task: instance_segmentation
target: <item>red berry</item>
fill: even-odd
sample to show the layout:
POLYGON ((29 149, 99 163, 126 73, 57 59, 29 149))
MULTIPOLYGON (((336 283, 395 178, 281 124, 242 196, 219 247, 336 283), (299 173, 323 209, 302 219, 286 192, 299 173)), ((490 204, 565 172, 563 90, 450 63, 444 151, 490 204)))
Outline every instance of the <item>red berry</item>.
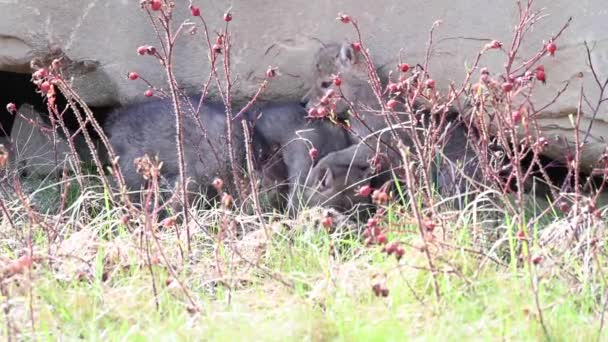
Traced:
POLYGON ((154 93, 152 89, 147 89, 144 93, 145 96, 147 97, 151 97, 155 94, 154 93))
POLYGON ((396 251, 399 246, 398 243, 394 242, 390 242, 392 243, 387 244, 385 248, 385 252, 386 251, 388 255, 390 255, 396 251))
POLYGON ((394 252, 397 259, 398 260, 400 260, 403 256, 405 252, 404 248, 401 246, 397 246, 394 252))
POLYGON ((333 80, 333 81, 336 86, 340 86, 342 82, 340 77, 336 76, 333 80))
POLYGON ((151 3, 151 8, 153 11, 157 11, 161 9, 162 5, 162 2, 159 0, 152 0, 151 3))
POLYGON ((200 16, 200 8, 196 6, 192 5, 190 5, 190 7, 191 15, 196 17, 200 16))
POLYGON ((372 217, 373 218, 368 219, 367 226, 370 228, 376 227, 378 223, 377 219, 372 217))
POLYGON ((232 21, 232 14, 230 12, 226 12, 223 17, 223 18, 225 22, 229 22, 232 21))
POLYGON ((316 113, 317 117, 323 117, 327 116, 328 112, 326 107, 321 106, 316 109, 316 113))
POLYGON ((388 241, 387 237, 383 234, 380 234, 376 237, 378 244, 382 244, 382 245, 387 243, 388 241))
POLYGON ((489 75, 489 71, 487 67, 484 67, 480 69, 480 73, 483 75, 489 75))
POLYGON ((121 224, 126 225, 130 222, 131 218, 130 215, 126 214, 127 215, 123 215, 120 220, 121 224))
POLYGON ((266 76, 267 78, 271 78, 275 77, 277 73, 276 74, 276 69, 269 66, 269 67, 266 72, 266 76))
POLYGON ((128 78, 131 80, 135 80, 139 78, 139 75, 135 72, 131 72, 128 74, 128 78))
POLYGON ((405 73, 406 72, 410 69, 410 68, 409 64, 405 63, 402 63, 398 65, 398 67, 400 71, 405 73))
POLYGON ((147 46, 147 50, 146 51, 148 55, 155 55, 156 51, 156 48, 153 46, 147 46))
POLYGON ((176 222, 174 217, 168 217, 161 221, 161 225, 166 228, 169 228, 174 226, 176 222))
POLYGON ((214 44, 212 47, 213 52, 217 53, 221 53, 222 52, 222 48, 220 44, 214 44))
POLYGON ((349 15, 343 14, 338 14, 338 18, 337 19, 341 21, 341 22, 346 24, 350 23, 351 19, 349 15))
POLYGON ((309 155, 312 160, 316 160, 319 154, 319 153, 317 149, 313 147, 308 152, 309 155))
POLYGON ((51 84, 47 81, 43 81, 39 86, 40 90, 44 93, 46 93, 50 90, 51 86, 51 84))
POLYGON ((550 43, 546 45, 546 48, 550 55, 550 56, 554 56, 555 52, 557 48, 556 44, 552 42, 550 42, 550 43))
POLYGON ((425 85, 427 88, 431 88, 431 89, 435 88, 435 81, 432 79, 428 79, 425 81, 425 85))
POLYGON ((428 218, 424 220, 423 223, 424 228, 428 231, 431 232, 433 231, 435 227, 435 223, 429 218, 428 218))
POLYGON ((513 124, 517 124, 521 121, 522 117, 521 111, 519 110, 512 112, 512 120, 513 124))
POLYGON ((224 207, 228 207, 232 204, 233 200, 232 196, 224 192, 222 195, 221 202, 221 203, 224 207))
POLYGON ((16 105, 15 104, 11 102, 12 103, 8 103, 6 106, 7 111, 9 111, 11 113, 15 113, 17 109, 16 105))
POLYGON ((394 93, 398 91, 399 87, 398 84, 392 82, 388 84, 387 87, 390 93, 394 93))
POLYGON ((564 201, 561 201, 558 205, 559 210, 564 213, 566 213, 570 210, 570 206, 569 206, 568 202, 564 201))
POLYGON ((504 92, 510 92, 513 88, 513 84, 509 82, 506 82, 502 84, 502 88, 504 92))
POLYGON ((218 191, 220 191, 223 187, 223 180, 219 178, 215 178, 212 183, 212 186, 218 191))
POLYGON ((543 259, 541 255, 537 255, 532 258, 532 260, 533 264, 538 265, 541 261, 542 263, 542 259, 543 259))
POLYGON ((42 69, 39 69, 35 72, 34 72, 32 76, 36 79, 40 79, 45 78, 48 74, 46 69, 44 68, 40 68, 42 69))
POLYGON ((537 69, 536 72, 536 76, 537 80, 541 81, 543 84, 546 83, 546 77, 544 69, 537 69))
POLYGON ((331 216, 325 216, 321 221, 322 225, 326 228, 330 228, 333 224, 333 218, 332 220, 331 216))
POLYGON ((517 239, 520 240, 524 240, 526 237, 525 233, 521 230, 518 230, 517 234, 516 235, 517 239))
POLYGON ((377 202, 380 204, 382 204, 388 202, 388 194, 387 196, 386 192, 382 191, 383 192, 380 192, 377 198, 377 202))
POLYGON ((355 52, 360 52, 362 47, 360 42, 354 42, 353 44, 352 42, 352 47, 355 52))
POLYGON ((489 44, 489 48, 496 49, 500 48, 502 47, 502 43, 500 41, 496 40, 492 40, 489 44))
POLYGON ((148 47, 146 46, 140 46, 137 48, 137 52, 139 55, 143 55, 147 53, 148 49, 148 47))
POLYGON ((316 117, 317 111, 317 109, 313 107, 308 110, 308 117, 316 117))
POLYGON ((391 109, 392 110, 393 110, 397 107, 398 103, 395 99, 390 99, 387 103, 387 107, 391 109))
POLYGON ((381 284, 379 283, 377 283, 373 285, 372 288, 373 291, 376 296, 380 296, 381 293, 383 288, 381 284))
POLYGON ((364 185, 360 187, 358 191, 358 194, 363 197, 367 197, 372 193, 373 189, 370 185, 364 185))

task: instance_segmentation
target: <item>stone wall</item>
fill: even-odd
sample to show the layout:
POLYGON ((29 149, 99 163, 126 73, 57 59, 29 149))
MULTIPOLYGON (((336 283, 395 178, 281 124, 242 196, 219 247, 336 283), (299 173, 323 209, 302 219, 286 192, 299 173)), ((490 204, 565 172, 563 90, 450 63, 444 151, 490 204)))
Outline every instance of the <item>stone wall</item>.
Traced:
MULTIPOLYGON (((222 15, 231 5, 234 19, 230 24, 234 35, 233 70, 240 77, 235 93, 237 98, 252 96, 269 65, 278 66, 282 75, 274 81, 266 94, 267 98, 298 98, 304 93, 311 56, 324 42, 354 40, 353 29, 334 20, 338 12, 345 12, 358 19, 367 45, 376 63, 386 72, 393 68, 400 52, 405 61, 414 64, 423 61, 429 28, 438 18, 444 22, 436 32, 430 71, 440 87, 446 87, 451 81, 462 82, 466 64, 470 65, 479 49, 492 39, 509 43, 517 17, 517 8, 514 0, 461 0, 457 1, 433 0, 424 1, 410 0, 302 0, 282 1, 260 0, 195 0, 213 32, 223 26, 222 15)), ((72 72, 75 87, 92 106, 142 101, 145 83, 126 81, 127 71, 136 71, 156 85, 163 85, 164 71, 153 58, 137 56, 136 49, 141 44, 158 44, 154 33, 136 0, 2 0, 0 4, 0 70, 27 71, 31 58, 48 56, 60 48, 75 63, 72 72)), ((535 102, 548 102, 567 81, 571 81, 568 90, 544 115, 541 123, 547 135, 572 136, 572 129, 567 114, 576 110, 581 85, 585 87, 591 101, 595 101, 599 94, 588 69, 583 42, 587 41, 593 48, 593 59, 601 78, 608 78, 608 8, 604 0, 536 0, 536 8, 545 7, 548 16, 534 27, 522 49, 522 56, 529 55, 554 33, 572 16, 572 24, 559 41, 556 57, 544 61, 548 83, 537 90, 535 102)), ((192 90, 197 89, 209 73, 206 52, 200 32, 195 35, 183 35, 178 46, 176 73, 181 84, 192 90)), ((595 144, 590 145, 589 158, 594 158, 604 147, 601 136, 608 132, 607 118, 608 110, 604 106, 594 122, 591 136, 595 144)), ((494 51, 484 56, 481 64, 498 73, 502 69, 503 52, 494 51)), ((176 23, 188 17, 188 0, 177 0, 176 23)), ((585 119, 584 128, 590 123, 585 119)))

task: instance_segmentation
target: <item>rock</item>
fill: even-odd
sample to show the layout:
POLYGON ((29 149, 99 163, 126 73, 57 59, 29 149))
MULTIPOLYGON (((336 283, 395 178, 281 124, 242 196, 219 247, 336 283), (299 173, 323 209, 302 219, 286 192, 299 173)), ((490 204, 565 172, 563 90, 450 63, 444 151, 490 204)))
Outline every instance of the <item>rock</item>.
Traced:
POLYGON ((9 148, 10 163, 12 167, 17 168, 20 174, 27 177, 38 177, 42 178, 54 173, 61 173, 63 165, 70 160, 72 156, 67 142, 57 134, 54 143, 52 130, 49 125, 42 121, 41 114, 35 111, 33 107, 28 104, 24 104, 19 109, 12 128, 10 141, 6 142, 9 148))
MULTIPOLYGON (((460 85, 464 77, 465 67, 472 64, 478 51, 494 38, 509 45, 518 15, 515 0, 498 6, 492 1, 469 0, 454 2, 448 8, 442 0, 427 1, 423 5, 413 0, 385 0, 373 7, 363 0, 257 2, 205 1, 197 2, 213 36, 225 26, 221 16, 232 5, 233 20, 229 23, 233 39, 232 72, 240 78, 235 87, 234 99, 244 99, 252 96, 262 80, 269 65, 278 66, 281 76, 274 79, 265 93, 266 98, 298 99, 305 91, 310 60, 322 43, 355 39, 353 27, 334 20, 338 12, 347 13, 357 20, 362 30, 365 45, 384 74, 395 69, 399 55, 411 65, 424 62, 429 28, 439 18, 444 23, 435 31, 430 70, 438 86, 445 89, 451 80, 460 85)), ((71 61, 66 68, 75 88, 89 105, 97 106, 129 103, 144 100, 143 93, 147 87, 144 82, 128 81, 126 76, 129 71, 136 71, 156 86, 164 86, 166 75, 156 60, 149 56, 139 56, 136 52, 137 46, 147 44, 160 45, 144 11, 140 9, 137 1, 75 1, 9 0, 0 4, 0 70, 28 72, 29 61, 34 58, 46 60, 57 54, 64 54, 71 61)), ((548 82, 537 90, 533 99, 539 107, 550 102, 567 80, 571 83, 562 96, 539 117, 543 134, 550 139, 558 137, 572 142, 574 132, 567 114, 576 112, 580 89, 583 85, 590 103, 597 103, 599 91, 587 65, 584 42, 590 43, 596 69, 602 81, 608 76, 604 71, 608 69, 608 32, 606 25, 608 14, 604 0, 590 0, 583 3, 566 0, 536 0, 535 9, 546 8, 547 18, 536 23, 520 50, 521 56, 530 56, 561 28, 570 15, 575 19, 557 43, 558 48, 554 58, 543 58, 548 82)), ((177 79, 187 91, 196 92, 209 75, 208 57, 200 28, 193 36, 189 26, 177 42, 175 59, 177 79)), ((608 132, 608 111, 605 104, 598 112, 589 131, 589 145, 583 150, 583 165, 590 166, 605 149, 603 138, 608 132)), ((485 52, 480 66, 486 66, 492 74, 501 73, 506 55, 501 50, 485 52)), ((176 24, 191 17, 185 3, 177 2, 176 24)), ((566 146, 563 142, 549 145, 547 152, 549 156, 562 157, 566 146)), ((592 119, 589 107, 584 105, 583 131, 587 131, 592 119)))

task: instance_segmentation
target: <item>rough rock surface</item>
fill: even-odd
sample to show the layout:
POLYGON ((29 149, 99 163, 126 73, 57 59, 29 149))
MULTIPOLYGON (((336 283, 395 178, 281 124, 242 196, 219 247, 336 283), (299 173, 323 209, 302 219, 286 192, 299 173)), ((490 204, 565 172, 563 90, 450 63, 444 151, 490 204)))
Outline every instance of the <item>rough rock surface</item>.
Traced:
MULTIPOLYGON (((355 38, 352 28, 335 21, 337 12, 348 13, 358 19, 366 42, 375 61, 385 73, 392 69, 400 55, 411 64, 423 62, 429 27, 439 18, 444 22, 436 33, 432 52, 431 71, 439 86, 446 87, 450 81, 461 83, 466 66, 472 63, 477 51, 493 38, 509 43, 517 15, 515 1, 464 0, 448 3, 442 0, 419 1, 409 0, 382 0, 372 3, 364 0, 226 1, 195 0, 213 32, 224 26, 222 15, 231 5, 234 18, 230 25, 234 34, 233 70, 239 77, 235 98, 251 96, 262 79, 268 65, 278 66, 282 75, 273 82, 267 93, 270 98, 298 98, 303 95, 310 59, 322 43, 355 38)), ((136 71, 156 85, 162 85, 165 75, 154 58, 137 56, 136 47, 143 44, 158 44, 154 32, 136 1, 118 0, 109 1, 91 0, 1 0, 0 5, 0 70, 28 72, 30 60, 35 57, 47 57, 60 49, 75 63, 71 67, 74 86, 90 105, 105 105, 142 100, 145 83, 126 81, 127 71, 136 71)), ((587 41, 593 49, 593 60, 602 80, 608 76, 608 10, 604 0, 537 0, 536 8, 546 7, 548 16, 534 27, 520 53, 528 56, 561 27, 570 15, 574 18, 571 26, 559 41, 556 57, 544 62, 548 83, 537 92, 534 100, 540 104, 549 102, 567 80, 571 83, 563 96, 542 115, 541 122, 544 134, 550 138, 559 135, 572 141, 573 131, 568 115, 576 111, 580 88, 584 86, 589 102, 596 103, 599 93, 587 64, 583 42, 587 41)), ((176 59, 178 80, 188 89, 195 91, 208 75, 208 60, 199 29, 196 35, 183 35, 178 45, 176 59)), ((604 149, 603 137, 608 133, 608 110, 605 104, 598 112, 590 132, 590 144, 584 152, 583 162, 590 165, 604 149)), ((480 63, 494 72, 501 72, 505 53, 495 51, 485 55, 480 63)), ((178 2, 176 22, 188 18, 187 1, 178 2)), ((556 142, 547 150, 551 156, 563 155, 564 145, 556 142)), ((582 125, 585 131, 590 123, 590 109, 584 104, 585 118, 582 125)))

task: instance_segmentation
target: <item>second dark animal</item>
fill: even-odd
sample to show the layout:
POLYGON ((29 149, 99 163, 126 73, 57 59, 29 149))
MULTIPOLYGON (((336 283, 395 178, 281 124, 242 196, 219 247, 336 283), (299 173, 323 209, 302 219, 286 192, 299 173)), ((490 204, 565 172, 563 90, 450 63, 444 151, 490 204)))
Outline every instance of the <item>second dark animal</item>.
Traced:
POLYGON ((262 190, 277 187, 277 193, 273 197, 280 198, 277 203, 279 207, 288 207, 289 211, 294 213, 303 206, 307 205, 311 206, 321 204, 316 202, 309 202, 303 197, 304 189, 310 171, 317 161, 331 153, 348 147, 351 143, 348 133, 343 128, 326 121, 307 118, 307 112, 302 106, 296 103, 276 103, 264 105, 251 112, 251 120, 257 139, 263 139, 254 142, 255 147, 266 146, 260 167, 262 184, 262 190))

